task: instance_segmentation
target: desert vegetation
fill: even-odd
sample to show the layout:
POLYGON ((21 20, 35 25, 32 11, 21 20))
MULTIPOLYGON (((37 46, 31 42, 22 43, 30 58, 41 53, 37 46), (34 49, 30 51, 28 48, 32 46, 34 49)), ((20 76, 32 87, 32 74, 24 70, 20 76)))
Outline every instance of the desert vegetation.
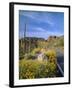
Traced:
POLYGON ((39 38, 41 39, 37 38, 26 38, 27 42, 22 39, 19 40, 19 79, 26 79, 41 78, 56 77, 57 77, 57 63, 56 65, 57 61, 57 50, 60 50, 63 54, 64 48, 63 49, 64 45, 64 39, 63 41, 64 37, 63 36, 59 37, 53 36, 54 37, 49 37, 48 40, 46 40, 39 38), (29 39, 30 41, 27 40, 29 39), (25 45, 26 43, 26 47, 25 45))

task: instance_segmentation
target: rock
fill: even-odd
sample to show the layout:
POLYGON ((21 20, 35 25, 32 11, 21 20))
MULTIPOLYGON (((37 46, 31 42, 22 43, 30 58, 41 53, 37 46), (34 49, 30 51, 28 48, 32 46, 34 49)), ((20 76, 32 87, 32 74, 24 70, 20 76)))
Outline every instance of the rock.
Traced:
POLYGON ((42 61, 46 60, 47 61, 48 60, 45 54, 43 53, 38 54, 38 58, 37 56, 38 61, 42 61))

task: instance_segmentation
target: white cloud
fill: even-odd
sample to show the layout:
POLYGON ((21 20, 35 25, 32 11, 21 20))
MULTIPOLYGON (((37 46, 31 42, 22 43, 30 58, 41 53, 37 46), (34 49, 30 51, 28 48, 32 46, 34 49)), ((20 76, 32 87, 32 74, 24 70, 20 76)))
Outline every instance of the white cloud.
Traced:
POLYGON ((38 27, 35 29, 41 32, 45 32, 45 29, 41 28, 42 27, 38 27))
POLYGON ((29 12, 22 12, 24 11, 20 12, 20 16, 21 15, 28 17, 37 21, 41 23, 41 22, 49 24, 53 26, 54 24, 53 20, 51 20, 50 15, 46 14, 43 14, 42 16, 39 14, 31 12, 27 13, 29 12))

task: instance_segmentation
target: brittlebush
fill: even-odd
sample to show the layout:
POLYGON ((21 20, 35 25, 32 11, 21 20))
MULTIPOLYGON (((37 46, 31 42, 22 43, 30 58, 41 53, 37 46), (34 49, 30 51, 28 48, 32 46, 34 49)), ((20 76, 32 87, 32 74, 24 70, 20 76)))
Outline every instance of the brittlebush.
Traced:
POLYGON ((46 57, 47 55, 48 61, 56 63, 56 52, 53 50, 47 50, 49 51, 45 52, 46 57))
POLYGON ((53 62, 48 62, 44 61, 40 62, 38 60, 32 61, 34 60, 21 60, 19 63, 19 79, 31 79, 38 78, 42 78, 55 77, 56 75, 56 64, 53 62))

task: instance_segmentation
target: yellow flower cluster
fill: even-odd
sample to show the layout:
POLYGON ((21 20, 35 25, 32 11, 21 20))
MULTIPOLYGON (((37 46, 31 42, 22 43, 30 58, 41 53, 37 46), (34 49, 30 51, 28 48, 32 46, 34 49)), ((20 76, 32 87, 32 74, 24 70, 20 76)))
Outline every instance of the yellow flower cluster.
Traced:
POLYGON ((56 52, 53 50, 47 50, 49 51, 45 52, 46 56, 47 56, 49 61, 52 62, 56 62, 56 52))
POLYGON ((20 60, 19 65, 19 79, 27 79, 40 78, 54 77, 56 76, 56 64, 52 62, 48 62, 44 61, 40 62, 37 60, 20 60))

